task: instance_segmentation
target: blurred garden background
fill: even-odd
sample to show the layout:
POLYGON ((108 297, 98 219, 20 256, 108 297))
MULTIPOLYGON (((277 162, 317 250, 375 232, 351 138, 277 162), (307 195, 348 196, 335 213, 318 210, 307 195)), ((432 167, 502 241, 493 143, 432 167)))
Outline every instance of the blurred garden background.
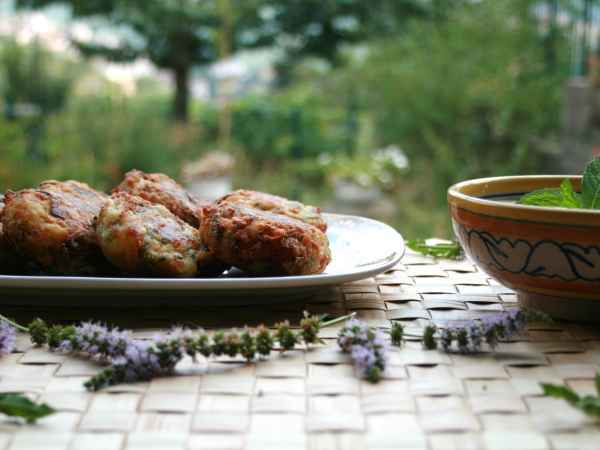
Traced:
POLYGON ((600 0, 25 0, 0 0, 0 191, 27 187, 49 178, 83 180, 100 189, 111 189, 129 168, 169 173, 202 195, 231 186, 259 189, 321 205, 330 210, 358 212, 390 222, 407 236, 450 236, 445 195, 448 185, 467 178, 512 174, 578 172, 596 147, 600 147, 597 90, 600 85, 600 0))

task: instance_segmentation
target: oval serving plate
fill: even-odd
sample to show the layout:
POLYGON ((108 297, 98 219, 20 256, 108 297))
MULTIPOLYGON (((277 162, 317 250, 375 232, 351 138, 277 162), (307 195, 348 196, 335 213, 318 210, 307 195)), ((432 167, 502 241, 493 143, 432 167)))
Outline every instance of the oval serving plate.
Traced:
POLYGON ((332 261, 323 274, 302 276, 272 277, 250 277, 235 269, 218 278, 191 278, 183 279, 112 277, 26 276, 0 275, 0 304, 30 304, 88 306, 117 306, 124 307, 138 305, 177 304, 186 305, 249 304, 278 302, 306 296, 321 288, 370 277, 390 269, 399 262, 405 251, 404 241, 399 233, 386 224, 362 217, 336 214, 324 214, 328 224, 328 236, 332 253, 332 261))

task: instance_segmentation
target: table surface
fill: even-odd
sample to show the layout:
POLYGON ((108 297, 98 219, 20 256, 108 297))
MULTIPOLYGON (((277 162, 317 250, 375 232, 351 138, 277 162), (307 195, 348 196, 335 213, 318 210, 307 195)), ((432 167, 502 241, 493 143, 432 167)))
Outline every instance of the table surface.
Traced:
MULTIPOLYGON (((356 378, 349 360, 336 349, 335 340, 338 328, 323 329, 322 336, 329 344, 306 351, 300 350, 253 364, 226 357, 198 363, 183 361, 179 376, 144 383, 120 385, 92 395, 84 390, 81 383, 100 369, 94 363, 32 347, 26 336, 19 336, 17 352, 0 360, 0 392, 24 392, 55 407, 59 412, 30 426, 0 421, 0 449, 305 449, 519 449, 600 449, 600 426, 561 401, 542 396, 539 381, 566 383, 581 394, 594 393, 593 377, 600 366, 600 329, 576 324, 554 323, 534 325, 511 342, 502 343, 495 353, 468 356, 423 350, 419 341, 410 341, 401 349, 394 348, 383 381, 374 385, 356 378)), ((196 324, 211 328, 263 323, 270 325, 284 319, 298 320, 303 310, 339 315, 354 311, 373 326, 389 328, 392 320, 402 321, 410 332, 418 333, 426 324, 475 318, 517 306, 515 294, 492 280, 467 261, 438 261, 409 252, 398 267, 377 277, 323 291, 305 301, 279 305, 212 308, 111 310, 3 308, 3 312, 24 321, 34 314, 55 320, 100 319, 135 327, 142 338, 174 323, 196 324)))

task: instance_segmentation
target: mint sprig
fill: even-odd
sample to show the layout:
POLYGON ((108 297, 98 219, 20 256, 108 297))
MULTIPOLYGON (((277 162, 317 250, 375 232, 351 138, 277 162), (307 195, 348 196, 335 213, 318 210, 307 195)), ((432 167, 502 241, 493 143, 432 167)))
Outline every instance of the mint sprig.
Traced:
POLYGON ((590 209, 600 209, 600 158, 596 158, 588 164, 584 172, 582 182, 582 187, 583 207, 590 209))
POLYGON ((425 255, 438 258, 459 259, 462 255, 462 248, 458 242, 442 242, 429 245, 425 239, 411 239, 406 242, 406 245, 412 250, 425 255))
POLYGON ((534 206, 555 207, 585 209, 600 209, 600 158, 595 158, 586 167, 583 174, 581 187, 582 193, 575 192, 570 179, 563 180, 559 188, 549 188, 536 190, 522 196, 519 200, 519 204, 534 206))
POLYGON ((23 418, 29 425, 39 419, 55 413, 54 409, 45 403, 41 404, 35 403, 28 398, 20 394, 0 394, 0 412, 8 416, 23 418))
POLYGON ((568 179, 564 179, 559 188, 549 188, 536 190, 524 195, 520 198, 519 203, 526 205, 552 207, 575 208, 582 208, 581 194, 576 193, 573 189, 571 181, 568 179))
POLYGON ((548 396, 565 400, 574 407, 580 410, 589 416, 600 418, 600 373, 596 373, 595 381, 597 396, 592 395, 580 396, 573 390, 567 386, 545 383, 541 383, 542 388, 545 395, 548 396))

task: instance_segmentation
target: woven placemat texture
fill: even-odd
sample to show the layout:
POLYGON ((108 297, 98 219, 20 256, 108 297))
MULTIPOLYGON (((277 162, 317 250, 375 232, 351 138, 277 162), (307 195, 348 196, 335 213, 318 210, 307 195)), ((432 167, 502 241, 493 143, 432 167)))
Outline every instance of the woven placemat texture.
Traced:
POLYGON ((561 323, 535 325, 510 342, 502 343, 495 353, 467 356, 423 350, 417 337, 426 324, 476 318, 517 306, 516 295, 481 272, 470 261, 438 261, 409 252, 396 268, 377 277, 326 290, 304 301, 266 306, 174 309, 90 310, 39 308, 5 308, 3 312, 24 321, 34 314, 60 321, 95 318, 138 329, 135 333, 144 338, 177 322, 215 328, 299 320, 303 310, 338 315, 353 311, 371 325, 388 328, 395 319, 402 322, 414 340, 393 351, 383 381, 374 385, 356 378, 349 360, 336 349, 335 340, 339 327, 325 328, 321 334, 327 345, 307 351, 293 351, 252 365, 229 357, 195 363, 183 361, 180 376, 144 383, 121 385, 93 394, 86 392, 81 383, 100 369, 94 363, 32 347, 25 335, 18 338, 18 352, 0 360, 0 392, 24 392, 55 407, 59 412, 30 427, 0 420, 0 449, 227 449, 327 450, 332 449, 487 449, 491 450, 600 449, 600 427, 562 401, 542 397, 539 381, 566 383, 581 394, 594 392, 593 376, 600 367, 600 329, 589 326, 561 323))

